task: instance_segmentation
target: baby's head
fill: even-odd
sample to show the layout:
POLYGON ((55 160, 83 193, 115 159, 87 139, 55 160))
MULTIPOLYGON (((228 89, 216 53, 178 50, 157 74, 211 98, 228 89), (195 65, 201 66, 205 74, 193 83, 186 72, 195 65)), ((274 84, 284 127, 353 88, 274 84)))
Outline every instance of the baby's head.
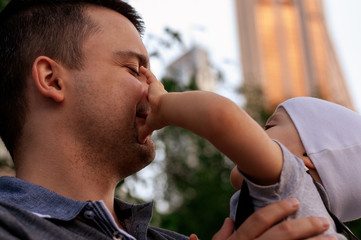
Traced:
POLYGON ((330 210, 342 221, 349 221, 361 217, 361 119, 361 115, 337 104, 314 98, 308 97, 301 97, 288 100, 279 105, 277 109, 266 124, 267 132, 271 137, 279 141, 283 144, 294 154, 302 159, 307 167, 317 170, 315 177, 319 176, 322 183, 326 190, 330 204, 330 210), (271 126, 277 122, 277 127, 271 126))
POLYGON ((302 159, 306 166, 310 171, 314 179, 318 182, 322 183, 312 162, 308 156, 297 129, 291 118, 283 106, 279 106, 269 119, 268 119, 264 128, 269 137, 276 140, 280 142, 291 152, 298 157, 302 159))

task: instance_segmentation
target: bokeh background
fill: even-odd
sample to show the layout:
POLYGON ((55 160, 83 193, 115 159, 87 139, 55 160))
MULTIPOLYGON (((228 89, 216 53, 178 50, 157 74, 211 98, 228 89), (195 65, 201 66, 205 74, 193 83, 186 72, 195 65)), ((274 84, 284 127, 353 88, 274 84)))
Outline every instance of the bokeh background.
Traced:
MULTIPOLYGON (((150 55, 152 70, 163 83, 168 91, 182 91, 199 89, 216 92, 231 99, 250 114, 262 125, 278 103, 288 98, 296 96, 313 96, 339 103, 359 112, 361 108, 361 69, 359 65, 361 61, 361 32, 357 29, 360 19, 361 1, 348 0, 169 0, 128 0, 138 10, 144 19, 146 27, 146 32, 143 38, 150 55)), ((128 201, 136 202, 155 201, 155 211, 152 224, 186 234, 195 233, 202 239, 209 239, 218 230, 229 211, 229 198, 234 192, 229 182, 229 175, 233 164, 206 141, 187 131, 172 127, 167 127, 153 135, 158 150, 154 163, 134 176, 129 177, 120 183, 116 191, 117 196, 128 201)), ((12 162, 3 146, 0 146, 0 175, 14 176, 12 162)), ((355 221, 347 224, 357 236, 361 238, 361 221, 355 221)), ((6 5, 9 0, 0 0, 0 10, 6 5)))

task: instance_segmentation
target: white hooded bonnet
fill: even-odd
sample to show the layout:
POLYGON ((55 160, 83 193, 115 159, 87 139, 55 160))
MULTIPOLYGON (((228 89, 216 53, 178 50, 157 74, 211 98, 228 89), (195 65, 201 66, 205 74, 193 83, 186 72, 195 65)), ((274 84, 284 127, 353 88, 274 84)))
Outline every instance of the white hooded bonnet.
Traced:
POLYGON ((299 97, 285 101, 277 107, 283 107, 289 115, 298 131, 302 142, 308 155, 315 166, 325 188, 330 205, 330 209, 342 222, 354 220, 361 217, 361 115, 342 106, 330 102, 315 98, 307 97, 299 97))

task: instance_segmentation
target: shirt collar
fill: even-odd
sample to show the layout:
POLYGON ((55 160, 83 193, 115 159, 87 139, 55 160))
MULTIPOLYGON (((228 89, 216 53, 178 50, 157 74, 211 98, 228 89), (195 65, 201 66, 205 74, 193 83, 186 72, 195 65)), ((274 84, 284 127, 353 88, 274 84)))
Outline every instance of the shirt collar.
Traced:
POLYGON ((62 196, 40 186, 12 177, 0 177, 0 201, 6 202, 33 213, 39 216, 53 218, 68 221, 76 217, 82 209, 87 203, 70 199, 62 196))
MULTIPOLYGON (((51 218, 66 221, 74 219, 89 202, 77 201, 60 195, 50 190, 45 188, 14 177, 0 177, 0 201, 6 202, 33 213, 41 217, 51 218)), ((153 204, 150 203, 135 205, 127 203, 118 199, 115 199, 115 210, 118 216, 122 216, 125 218, 136 217, 136 215, 147 215, 147 218, 151 218, 153 204)))

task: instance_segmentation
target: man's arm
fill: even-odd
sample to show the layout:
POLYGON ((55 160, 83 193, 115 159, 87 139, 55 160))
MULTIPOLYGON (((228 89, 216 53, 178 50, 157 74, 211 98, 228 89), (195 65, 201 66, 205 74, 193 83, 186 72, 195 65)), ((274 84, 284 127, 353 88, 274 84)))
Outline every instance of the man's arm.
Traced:
POLYGON ((272 184, 278 181, 282 167, 282 155, 281 150, 277 144, 272 141, 264 131, 249 115, 230 100, 212 92, 194 91, 175 93, 167 93, 161 84, 148 69, 141 68, 141 73, 146 76, 149 84, 149 92, 148 97, 152 110, 151 114, 147 116, 146 124, 149 129, 147 133, 165 126, 169 125, 181 127, 189 130, 197 134, 211 142, 215 147, 236 163, 241 170, 251 179, 257 183, 265 185, 272 184))

